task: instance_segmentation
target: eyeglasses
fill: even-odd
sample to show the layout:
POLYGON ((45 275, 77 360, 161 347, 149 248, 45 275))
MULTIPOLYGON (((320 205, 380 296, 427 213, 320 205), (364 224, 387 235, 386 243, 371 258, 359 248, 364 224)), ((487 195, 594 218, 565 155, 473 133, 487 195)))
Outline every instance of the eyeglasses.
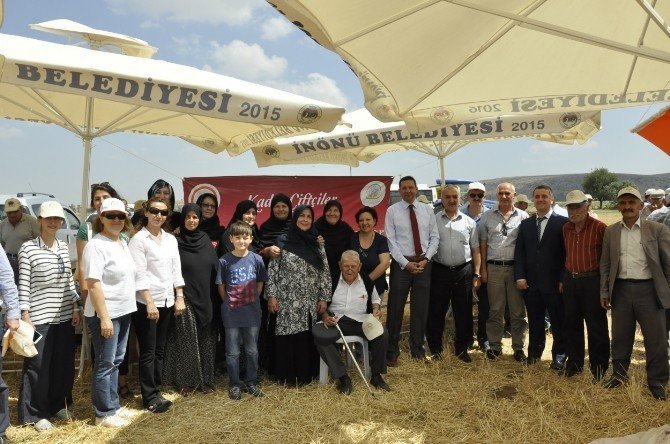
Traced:
POLYGON ((58 253, 58 271, 60 275, 61 275, 65 274, 66 270, 66 267, 65 262, 62 257, 58 253))
POLYGON ((507 227, 506 222, 504 222, 502 223, 501 232, 503 236, 507 236, 508 235, 508 231, 507 227))
POLYGON ((168 210, 161 210, 155 207, 150 207, 148 210, 149 213, 153 215, 157 215, 159 214, 164 217, 167 217, 169 213, 168 210))
POLYGON ((126 215, 121 213, 106 213, 101 216, 109 220, 111 220, 118 219, 122 221, 126 219, 126 215))
POLYGON ((215 209, 217 205, 213 204, 202 203, 201 206, 203 208, 210 208, 215 209))
POLYGON ((484 194, 482 193, 477 194, 471 193, 473 194, 469 194, 469 197, 475 199, 482 199, 484 196, 484 194))
POLYGON ((358 251, 360 257, 367 258, 368 256, 366 252, 361 248, 359 248, 358 251))

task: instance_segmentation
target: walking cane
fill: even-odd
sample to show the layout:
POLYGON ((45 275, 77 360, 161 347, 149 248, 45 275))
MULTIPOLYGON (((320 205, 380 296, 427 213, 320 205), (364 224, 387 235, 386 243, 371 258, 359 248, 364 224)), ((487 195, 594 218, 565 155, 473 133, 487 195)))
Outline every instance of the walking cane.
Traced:
MULTIPOLYGON (((349 346, 345 339, 345 337, 337 322, 335 325, 340 335, 340 337, 345 346, 345 347, 349 354, 366 386, 372 396, 375 397, 375 396, 357 361, 355 356, 349 346)), ((332 317, 335 317, 333 312, 327 309, 327 314, 332 317)))

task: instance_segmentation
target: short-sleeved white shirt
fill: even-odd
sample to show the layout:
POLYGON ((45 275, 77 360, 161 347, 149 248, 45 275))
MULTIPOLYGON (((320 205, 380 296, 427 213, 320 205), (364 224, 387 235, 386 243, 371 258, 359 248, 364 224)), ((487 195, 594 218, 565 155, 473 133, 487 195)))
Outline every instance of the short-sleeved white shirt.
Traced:
MULTIPOLYGON (((86 245, 83 255, 84 269, 84 275, 86 279, 95 279, 100 281, 105 298, 105 301, 110 320, 136 311, 135 294, 135 264, 126 243, 122 240, 114 241, 99 233, 92 238, 86 245)), ((91 297, 87 297, 84 313, 87 317, 96 316, 91 297)))

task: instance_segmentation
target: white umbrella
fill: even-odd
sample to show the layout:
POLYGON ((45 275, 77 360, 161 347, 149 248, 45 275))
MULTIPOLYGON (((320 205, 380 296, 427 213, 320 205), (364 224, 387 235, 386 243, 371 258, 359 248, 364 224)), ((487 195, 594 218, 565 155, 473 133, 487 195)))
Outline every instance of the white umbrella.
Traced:
POLYGON ((320 44, 338 54, 358 76, 364 92, 366 108, 381 121, 412 121, 418 131, 437 124, 467 121, 487 116, 605 109, 641 105, 670 100, 670 28, 664 18, 670 16, 670 0, 500 0, 496 1, 468 0, 366 0, 315 1, 299 0, 271 0, 278 10, 320 44))
POLYGON ((0 34, 0 117, 59 125, 82 138, 84 145, 84 161, 82 191, 82 208, 86 207, 88 189, 91 142, 93 138, 119 132, 131 132, 161 135, 177 136, 214 153, 227 149, 233 155, 239 154, 254 144, 283 135, 293 135, 334 128, 345 109, 293 94, 182 65, 162 61, 45 42, 16 36, 0 34))
POLYGON ((419 133, 412 132, 404 122, 383 123, 375 118, 364 108, 344 115, 343 120, 348 124, 338 125, 331 133, 322 132, 286 138, 277 138, 252 149, 259 167, 286 164, 309 164, 320 163, 358 166, 359 161, 369 162, 385 153, 411 150, 430 155, 440 160, 441 178, 444 182, 444 158, 472 142, 489 142, 507 138, 528 137, 563 144, 584 143, 600 129, 600 111, 595 111, 527 116, 502 116, 440 127, 419 133))

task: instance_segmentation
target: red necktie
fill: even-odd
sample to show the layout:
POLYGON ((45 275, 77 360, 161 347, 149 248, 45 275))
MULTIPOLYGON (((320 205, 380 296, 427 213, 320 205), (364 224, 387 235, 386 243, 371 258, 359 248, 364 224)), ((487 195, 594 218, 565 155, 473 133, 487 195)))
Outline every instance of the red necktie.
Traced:
POLYGON ((420 236, 419 231, 417 219, 414 211, 414 207, 411 203, 408 208, 409 208, 409 213, 411 225, 413 241, 416 256, 422 256, 423 252, 421 246, 420 236))

